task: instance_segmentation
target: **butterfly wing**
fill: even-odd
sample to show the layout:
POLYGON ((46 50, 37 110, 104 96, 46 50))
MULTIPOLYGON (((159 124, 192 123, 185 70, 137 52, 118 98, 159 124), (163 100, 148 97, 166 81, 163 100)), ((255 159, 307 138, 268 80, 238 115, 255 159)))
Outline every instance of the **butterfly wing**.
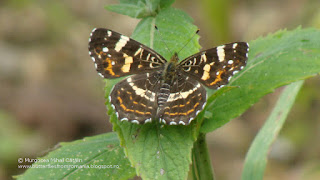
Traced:
POLYGON ((159 117, 161 122, 171 125, 178 125, 176 124, 188 125, 197 115, 204 107, 206 103, 206 91, 204 87, 196 80, 187 76, 180 74, 178 78, 170 88, 170 93, 168 98, 163 106, 163 108, 159 113, 158 117, 159 117))
POLYGON ((109 97, 110 101, 118 116, 119 120, 133 122, 131 123, 143 124, 152 120, 155 116, 157 108, 157 89, 159 89, 160 83, 159 79, 161 78, 161 71, 155 71, 157 72, 133 75, 127 78, 116 84, 113 88, 109 97))
POLYGON ((244 42, 236 42, 223 45, 210 49, 200 52, 183 60, 179 65, 181 68, 187 75, 192 77, 199 81, 206 86, 213 89, 217 89, 222 86, 228 83, 231 77, 242 69, 246 65, 249 47, 248 43, 244 42))
POLYGON ((115 78, 133 74, 145 73, 162 67, 162 66, 166 61, 163 57, 151 49, 144 45, 126 36, 120 34, 111 30, 106 29, 102 28, 94 29, 90 35, 89 42, 89 54, 94 62, 99 75, 105 78, 115 78))

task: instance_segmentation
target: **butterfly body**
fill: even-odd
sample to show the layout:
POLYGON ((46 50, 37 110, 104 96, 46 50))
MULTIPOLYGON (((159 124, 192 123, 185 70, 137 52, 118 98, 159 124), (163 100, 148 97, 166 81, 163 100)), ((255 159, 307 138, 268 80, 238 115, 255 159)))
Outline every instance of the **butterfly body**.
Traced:
POLYGON ((114 86, 109 97, 111 103, 118 117, 122 121, 128 121, 133 123, 142 124, 158 119, 163 123, 170 125, 178 125, 176 124, 188 125, 204 107, 206 103, 207 95, 204 86, 214 89, 217 89, 228 83, 231 77, 245 66, 247 58, 248 48, 248 43, 242 42, 230 43, 200 52, 189 57, 179 62, 178 54, 174 53, 169 62, 159 54, 150 48, 130 38, 108 29, 100 28, 92 31, 89 41, 89 54, 94 62, 98 73, 102 77, 110 79, 125 76, 129 76, 114 86))

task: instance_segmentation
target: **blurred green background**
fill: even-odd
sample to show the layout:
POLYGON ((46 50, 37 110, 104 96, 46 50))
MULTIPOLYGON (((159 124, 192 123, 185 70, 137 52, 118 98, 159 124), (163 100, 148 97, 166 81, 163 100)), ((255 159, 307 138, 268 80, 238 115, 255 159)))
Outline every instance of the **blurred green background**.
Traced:
MULTIPOLYGON (((114 0, 66 0, 62 1, 46 0, 1 0, 0 6, 0 179, 11 179, 12 175, 23 173, 24 169, 17 169, 18 158, 33 158, 42 156, 53 149, 60 141, 71 141, 85 137, 112 131, 112 127, 108 121, 104 104, 103 81, 97 74, 88 53, 87 46, 90 32, 95 27, 106 27, 130 36, 138 21, 129 17, 106 11, 103 6, 118 3, 114 0)), ((320 0, 314 0, 203 0, 199 1, 183 0, 177 0, 172 6, 182 9, 194 18, 194 22, 200 29, 200 43, 204 49, 224 43, 242 40, 249 41, 284 28, 293 29, 299 26, 320 28, 320 0)), ((307 80, 296 102, 280 135, 271 149, 265 176, 265 180, 282 179, 320 179, 320 76, 307 80)), ((245 155, 251 142, 269 114, 282 88, 265 97, 242 115, 216 131, 208 134, 208 143, 213 165, 217 179, 230 180, 239 179, 241 172, 245 155)))

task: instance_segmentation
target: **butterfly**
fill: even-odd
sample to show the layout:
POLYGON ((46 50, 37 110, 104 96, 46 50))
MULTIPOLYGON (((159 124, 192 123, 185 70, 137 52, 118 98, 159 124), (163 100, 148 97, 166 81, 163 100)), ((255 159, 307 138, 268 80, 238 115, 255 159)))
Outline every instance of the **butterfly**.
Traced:
POLYGON ((93 61, 96 69, 99 75, 104 78, 111 79, 128 76, 113 87, 109 96, 109 100, 116 113, 119 120, 123 121, 127 121, 138 124, 143 124, 154 120, 158 120, 162 123, 170 125, 188 125, 205 106, 207 98, 206 90, 204 86, 211 89, 218 89, 227 84, 232 76, 244 68, 247 61, 249 46, 247 42, 237 42, 226 44, 199 52, 179 62, 178 54, 175 52, 169 61, 152 49, 126 36, 111 30, 103 28, 94 28, 90 35, 89 42, 89 54, 93 61))

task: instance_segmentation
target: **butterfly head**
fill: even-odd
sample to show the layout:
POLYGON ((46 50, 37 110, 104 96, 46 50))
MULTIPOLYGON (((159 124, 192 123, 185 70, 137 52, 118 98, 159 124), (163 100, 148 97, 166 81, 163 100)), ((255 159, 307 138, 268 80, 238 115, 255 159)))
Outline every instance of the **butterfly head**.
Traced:
POLYGON ((171 58, 169 62, 166 63, 164 71, 163 76, 164 81, 170 84, 175 80, 176 73, 177 69, 178 62, 179 60, 178 55, 179 54, 175 53, 174 54, 171 58))
POLYGON ((176 51, 172 57, 171 56, 170 62, 175 63, 173 64, 177 64, 179 60, 178 54, 176 51))

